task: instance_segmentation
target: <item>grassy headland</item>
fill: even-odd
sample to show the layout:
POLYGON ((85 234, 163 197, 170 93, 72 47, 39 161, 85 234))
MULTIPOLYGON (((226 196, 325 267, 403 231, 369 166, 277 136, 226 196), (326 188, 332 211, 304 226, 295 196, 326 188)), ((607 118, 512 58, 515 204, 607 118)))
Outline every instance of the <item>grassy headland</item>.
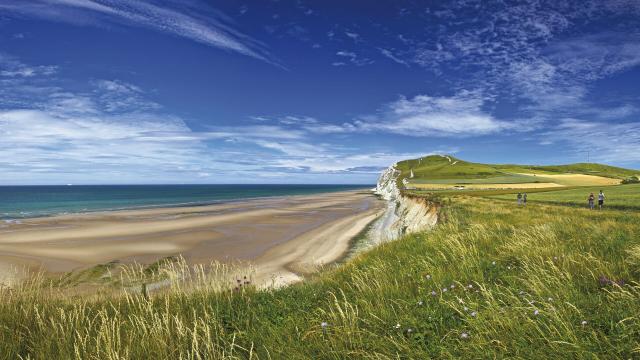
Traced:
POLYGON ((44 359, 61 358, 103 359, 128 358, 330 359, 359 358, 377 359, 472 358, 632 358, 640 355, 640 237, 640 212, 614 210, 598 211, 534 202, 525 207, 516 207, 512 201, 462 196, 442 197, 446 220, 432 231, 407 237, 378 247, 337 268, 330 269, 309 281, 278 290, 257 291, 248 285, 232 291, 237 281, 226 284, 201 280, 193 287, 174 286, 170 290, 149 296, 136 292, 89 297, 66 296, 64 287, 42 288, 43 281, 34 281, 19 288, 0 291, 0 357, 44 359))
POLYGON ((535 165, 508 165, 486 164, 469 162, 446 155, 433 155, 399 162, 396 167, 400 172, 398 179, 398 185, 409 189, 443 191, 455 189, 473 190, 492 189, 527 189, 580 186, 599 186, 619 184, 623 179, 638 175, 639 171, 599 164, 583 163, 564 165, 541 166, 535 165))

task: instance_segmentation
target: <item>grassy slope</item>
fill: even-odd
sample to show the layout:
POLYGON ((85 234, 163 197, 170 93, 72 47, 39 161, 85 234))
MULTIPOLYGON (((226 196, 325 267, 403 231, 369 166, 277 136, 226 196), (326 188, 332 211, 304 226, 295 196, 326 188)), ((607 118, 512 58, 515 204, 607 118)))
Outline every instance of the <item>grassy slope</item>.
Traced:
POLYGON ((178 290, 146 300, 141 295, 89 301, 82 299, 54 300, 41 291, 4 291, 0 303, 0 357, 10 359, 20 356, 44 359, 59 358, 192 358, 333 359, 356 358, 482 358, 505 357, 538 358, 631 358, 640 354, 640 287, 637 282, 640 275, 640 212, 604 211, 596 212, 568 207, 532 203, 528 208, 515 208, 510 201, 455 197, 445 207, 447 221, 432 232, 411 236, 379 247, 336 270, 329 271, 310 282, 268 292, 217 293, 204 288, 191 294, 178 290), (614 280, 625 280, 623 287, 598 281, 601 276, 614 280))
POLYGON ((510 164, 504 165, 484 164, 468 162, 449 156, 432 155, 421 158, 402 161, 397 164, 397 168, 401 171, 400 179, 409 177, 412 168, 415 176, 411 181, 420 183, 507 183, 547 181, 539 177, 516 175, 520 173, 534 173, 539 175, 550 174, 582 174, 599 176, 622 179, 638 174, 640 171, 599 164, 589 163, 581 163, 565 165, 538 166, 534 165, 516 165, 510 164))

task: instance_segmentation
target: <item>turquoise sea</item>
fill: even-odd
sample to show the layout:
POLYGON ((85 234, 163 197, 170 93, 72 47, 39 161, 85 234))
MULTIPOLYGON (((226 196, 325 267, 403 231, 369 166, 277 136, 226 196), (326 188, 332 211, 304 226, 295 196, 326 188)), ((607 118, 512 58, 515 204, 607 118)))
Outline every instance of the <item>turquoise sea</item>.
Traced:
POLYGON ((184 206, 203 205, 236 200, 277 196, 301 195, 369 188, 373 185, 93 185, 77 186, 0 186, 0 219, 9 222, 25 218, 47 216, 70 213, 169 206, 184 206))

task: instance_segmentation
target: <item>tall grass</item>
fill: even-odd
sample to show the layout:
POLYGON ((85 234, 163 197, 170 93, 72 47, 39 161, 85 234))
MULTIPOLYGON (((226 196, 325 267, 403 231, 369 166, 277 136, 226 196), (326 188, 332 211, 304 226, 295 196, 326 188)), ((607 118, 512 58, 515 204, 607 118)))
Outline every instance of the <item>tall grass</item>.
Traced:
POLYGON ((3 290, 0 296, 0 356, 5 358, 152 359, 345 359, 504 358, 632 358, 640 356, 640 238, 640 214, 635 212, 597 212, 560 206, 532 204, 522 209, 506 203, 476 198, 457 198, 445 207, 447 223, 440 223, 435 230, 382 245, 307 282, 276 290, 258 291, 249 285, 235 291, 234 269, 225 268, 194 270, 183 264, 173 270, 186 280, 145 297, 140 291, 122 291, 102 298, 88 297, 51 296, 52 289, 41 286, 47 281, 39 277, 11 291, 3 290), (191 286, 187 276, 204 279, 191 286))

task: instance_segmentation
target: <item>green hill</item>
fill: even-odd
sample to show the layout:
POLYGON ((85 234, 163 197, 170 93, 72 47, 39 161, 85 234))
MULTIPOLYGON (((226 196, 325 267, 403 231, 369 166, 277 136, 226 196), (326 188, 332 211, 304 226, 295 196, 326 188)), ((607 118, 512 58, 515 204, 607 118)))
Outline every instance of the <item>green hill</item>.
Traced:
MULTIPOLYGON (((593 163, 581 163, 562 165, 546 165, 484 164, 465 161, 449 155, 433 155, 399 162, 396 167, 402 172, 398 179, 399 183, 404 179, 413 184, 506 184, 529 183, 553 183, 564 186, 579 186, 587 178, 583 176, 572 179, 568 177, 560 178, 552 176, 559 175, 588 175, 611 179, 621 180, 638 175, 640 171, 593 163)), ((586 183, 583 185, 597 185, 592 183, 586 183)), ((592 181, 598 178, 591 178, 592 181)))

